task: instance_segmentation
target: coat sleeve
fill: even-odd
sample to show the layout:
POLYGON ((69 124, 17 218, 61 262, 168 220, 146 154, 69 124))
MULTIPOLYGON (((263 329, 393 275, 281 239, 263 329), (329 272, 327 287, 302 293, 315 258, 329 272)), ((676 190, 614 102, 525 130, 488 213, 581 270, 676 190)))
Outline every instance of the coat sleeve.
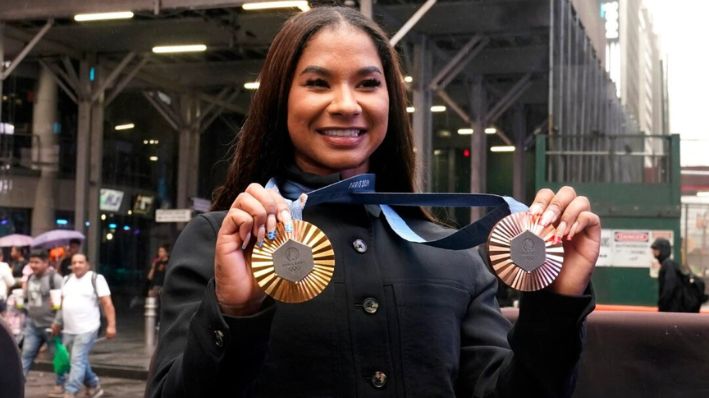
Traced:
POLYGON ((679 309, 679 306, 675 299, 676 293, 675 293, 680 284, 679 276, 677 271, 678 267, 674 261, 668 258, 663 261, 661 267, 659 274, 659 288, 658 307, 660 311, 675 311, 679 309))
POLYGON ((259 371, 265 355, 267 341, 274 309, 272 305, 258 313, 247 317, 226 317, 221 315, 216 299, 213 275, 214 249, 220 218, 199 216, 187 225, 174 244, 166 279, 161 295, 161 327, 159 343, 151 363, 145 397, 242 396, 259 371))
POLYGON ((583 344, 585 318, 595 306, 590 286, 585 295, 575 297, 563 296, 544 291, 525 293, 521 296, 519 317, 511 329, 509 323, 501 314, 495 298, 497 282, 494 276, 485 270, 480 270, 478 280, 479 291, 472 298, 461 327, 461 358, 457 393, 457 397, 505 397, 516 398, 524 396, 557 397, 570 397, 575 386, 577 367, 583 344))

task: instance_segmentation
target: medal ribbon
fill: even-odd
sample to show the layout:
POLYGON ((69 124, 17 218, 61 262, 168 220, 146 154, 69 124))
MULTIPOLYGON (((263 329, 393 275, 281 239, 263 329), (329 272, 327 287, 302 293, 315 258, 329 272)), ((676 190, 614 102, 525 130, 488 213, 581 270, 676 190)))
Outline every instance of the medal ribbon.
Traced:
POLYGON ((470 248, 485 242, 493 227, 499 220, 512 213, 526 210, 526 206, 509 197, 487 194, 453 193, 378 193, 374 191, 375 174, 361 174, 314 190, 292 181, 284 181, 279 184, 273 178, 267 183, 266 188, 279 187, 284 198, 290 199, 291 212, 294 218, 301 218, 303 208, 325 203, 357 204, 366 205, 379 205, 389 225, 398 236, 405 240, 434 247, 457 250, 470 248), (478 220, 443 238, 427 241, 413 231, 391 206, 476 207, 490 207, 494 209, 478 220), (307 193, 307 200, 304 205, 297 198, 303 193, 307 193))

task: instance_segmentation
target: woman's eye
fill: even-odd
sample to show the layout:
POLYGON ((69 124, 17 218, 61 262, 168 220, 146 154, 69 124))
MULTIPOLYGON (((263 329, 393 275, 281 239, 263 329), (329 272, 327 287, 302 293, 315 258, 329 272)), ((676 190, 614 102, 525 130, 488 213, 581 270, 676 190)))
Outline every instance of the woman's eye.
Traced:
POLYGON ((305 83, 306 88, 307 87, 311 87, 324 88, 328 87, 328 82, 323 79, 308 79, 305 83))
POLYGON ((381 81, 378 79, 373 79, 375 78, 371 79, 368 79, 364 80, 361 84, 362 87, 367 88, 375 88, 381 86, 381 81))

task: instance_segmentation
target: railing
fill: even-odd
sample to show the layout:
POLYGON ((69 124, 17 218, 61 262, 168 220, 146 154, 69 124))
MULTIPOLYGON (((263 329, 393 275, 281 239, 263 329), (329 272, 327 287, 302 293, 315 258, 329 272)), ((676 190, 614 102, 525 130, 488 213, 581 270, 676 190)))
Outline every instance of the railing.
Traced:
POLYGON ((634 183, 657 184, 670 182, 672 177, 671 168, 672 163, 673 141, 671 136, 645 135, 622 135, 606 136, 592 134, 590 135, 573 135, 539 136, 538 141, 544 148, 545 180, 549 182, 562 183, 634 183))

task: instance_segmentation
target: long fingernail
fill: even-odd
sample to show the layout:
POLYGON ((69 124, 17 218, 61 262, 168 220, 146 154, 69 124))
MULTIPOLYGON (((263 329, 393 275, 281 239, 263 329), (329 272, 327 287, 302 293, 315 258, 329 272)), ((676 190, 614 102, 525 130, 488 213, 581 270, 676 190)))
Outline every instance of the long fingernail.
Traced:
POLYGON ((288 221, 284 223, 284 228, 286 233, 293 233, 294 228, 293 225, 292 221, 288 221))
POLYGON ((243 241, 242 246, 242 250, 245 250, 249 244, 251 236, 251 232, 248 232, 244 240, 243 241))
POLYGON ((579 226, 579 222, 575 222, 572 226, 568 233, 567 238, 569 240, 573 239, 573 238, 576 233, 579 226))
POLYGON ((265 226, 261 225, 258 230, 257 233, 257 245, 260 247, 264 246, 263 245, 266 232, 265 231, 265 226))
POLYGON ((554 219, 555 218, 555 214, 552 210, 547 210, 542 216, 540 223, 541 226, 545 227, 551 223, 554 219))
POLYGON ((566 231, 567 225, 565 221, 561 221, 558 226, 556 230, 555 236, 557 239, 561 239, 566 231))
POLYGON ((276 220, 276 216, 273 214, 269 214, 267 220, 267 225, 268 229, 267 234, 268 239, 271 240, 275 239, 276 235, 276 227, 277 223, 276 220))
POLYGON ((533 203, 528 210, 529 214, 534 215, 538 215, 542 210, 542 205, 538 203, 533 203))

